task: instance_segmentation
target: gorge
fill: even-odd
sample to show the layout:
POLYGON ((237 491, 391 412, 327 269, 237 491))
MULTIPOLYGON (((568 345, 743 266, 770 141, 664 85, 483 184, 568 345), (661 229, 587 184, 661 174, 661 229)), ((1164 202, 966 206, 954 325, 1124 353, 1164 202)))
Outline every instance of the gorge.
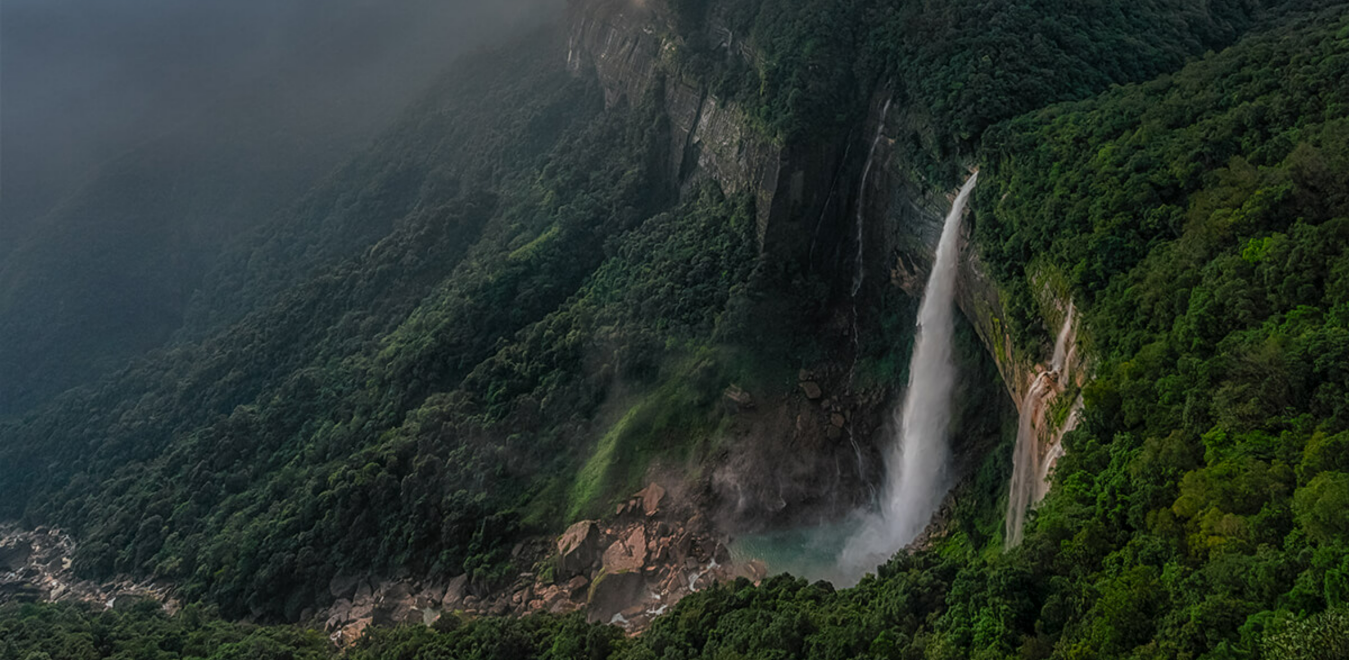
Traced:
MULTIPOLYGON (((1258 658, 1341 642, 1349 585, 1349 398, 1349 155, 1349 10, 1334 0, 1076 5, 868 0, 570 0, 557 22, 462 57, 370 145, 250 231, 230 236, 185 297, 183 331, 71 389, 0 418, 1 657, 105 657, 139 644, 163 657, 764 658, 1258 658)), ((43 336, 44 326, 6 307, 17 294, 36 301, 67 261, 0 261, 0 335, 43 336)), ((165 193, 108 175, 81 198, 83 207, 129 209, 165 193)), ((49 312, 72 338, 100 327, 55 295, 49 312)))

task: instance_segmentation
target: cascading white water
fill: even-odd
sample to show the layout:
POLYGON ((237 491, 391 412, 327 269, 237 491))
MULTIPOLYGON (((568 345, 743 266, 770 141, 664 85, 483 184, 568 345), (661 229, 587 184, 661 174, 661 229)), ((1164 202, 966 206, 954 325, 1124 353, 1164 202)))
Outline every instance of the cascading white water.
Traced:
POLYGON ((851 290, 851 294, 855 299, 864 280, 864 228, 865 200, 869 175, 873 162, 876 149, 883 136, 886 117, 892 101, 888 98, 883 107, 878 123, 876 133, 868 151, 860 181, 855 214, 855 267, 851 290))
POLYGON ((848 540, 839 557, 839 569, 846 579, 856 580, 916 538, 924 530, 950 486, 946 472, 949 458, 948 427, 955 376, 953 360, 954 300, 959 252, 959 226, 964 207, 976 181, 977 172, 961 188, 945 221, 918 315, 918 329, 910 365, 909 380, 902 407, 896 411, 895 427, 899 429, 899 441, 892 444, 886 457, 887 480, 884 486, 880 511, 866 516, 858 532, 848 540))
POLYGON ((1053 392, 1054 376, 1051 372, 1042 372, 1033 381, 1022 402, 1019 417, 1018 433, 1014 453, 1014 460, 1005 525, 1005 545, 1009 548, 1020 544, 1025 517, 1036 487, 1035 480, 1038 476, 1037 446, 1035 428, 1035 420, 1041 411, 1047 394, 1053 392))
MULTIPOLYGON (((1069 346, 1075 309, 1070 303, 1052 353, 1050 371, 1038 374, 1023 399, 1019 412, 1018 432, 1013 459, 1013 471, 1010 483, 1008 506, 1005 521, 1005 546, 1010 549, 1022 542, 1025 517, 1030 506, 1041 499, 1047 491, 1045 481, 1050 460, 1057 460, 1057 455, 1041 461, 1038 451, 1037 421, 1042 424, 1046 407, 1060 392, 1059 382, 1065 379, 1065 371, 1073 349, 1069 346)), ((1051 451, 1061 451, 1057 439, 1069 430, 1075 421, 1075 410, 1051 444, 1051 451)))
POLYGON ((1053 439, 1040 462, 1039 475, 1033 496, 1032 505, 1036 504, 1046 496, 1051 485, 1049 480, 1050 472, 1056 463, 1064 454, 1064 448, 1062 444, 1063 436, 1075 429, 1080 419, 1080 414, 1084 405, 1082 397, 1079 393, 1070 408, 1066 418, 1060 427, 1055 431, 1053 439))
POLYGON ((1071 334, 1073 319, 1075 311, 1075 307, 1070 301, 1064 322, 1056 339, 1051 361, 1051 369, 1056 372, 1062 373, 1070 353, 1068 343, 1071 334))

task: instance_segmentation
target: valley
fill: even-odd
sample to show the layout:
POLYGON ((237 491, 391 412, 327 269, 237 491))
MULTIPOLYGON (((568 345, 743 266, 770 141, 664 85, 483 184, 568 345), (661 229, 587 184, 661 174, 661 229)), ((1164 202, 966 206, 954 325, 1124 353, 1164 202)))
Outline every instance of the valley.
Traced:
POLYGON ((0 657, 116 657, 139 643, 173 657, 742 658, 1299 658, 1349 643, 1340 625, 1349 600, 1349 248, 1349 8, 1335 1, 1081 6, 870 0, 570 0, 556 23, 463 56, 375 140, 254 230, 229 239, 197 284, 181 336, 135 348, 118 366, 0 420, 0 557, 0 657))

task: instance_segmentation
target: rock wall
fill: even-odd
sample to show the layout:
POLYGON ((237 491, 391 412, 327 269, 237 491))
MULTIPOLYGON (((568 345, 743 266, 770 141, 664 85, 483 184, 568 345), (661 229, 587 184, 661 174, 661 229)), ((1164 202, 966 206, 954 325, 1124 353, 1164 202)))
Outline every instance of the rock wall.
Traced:
MULTIPOLYGON (((889 282, 916 297, 922 294, 945 216, 957 191, 929 181, 894 148, 895 139, 911 139, 921 119, 905 116, 906 109, 900 108, 887 118, 871 118, 896 128, 888 132, 871 176, 873 189, 865 214, 867 243, 875 246, 870 251, 888 268, 889 282)), ((1009 396, 1019 406, 1036 375, 1036 365, 1046 364, 1050 355, 1026 355, 1017 349, 1004 320, 1006 316, 1002 293, 980 259, 977 246, 971 244, 972 226, 967 217, 961 228, 961 259, 958 276, 957 303, 996 363, 1009 396)), ((873 115, 884 106, 873 104, 873 115)), ((965 163, 965 169, 973 170, 975 163, 965 163)), ((1069 301, 1062 300, 1062 307, 1065 311, 1069 301)))
MULTIPOLYGON (((728 194, 751 193, 755 198, 760 251, 776 257, 799 258, 807 256, 819 226, 823 225, 827 233, 836 234, 834 218, 824 218, 831 187, 843 162, 841 145, 826 136, 806 144, 785 144, 758 129, 751 117, 737 102, 712 95, 704 84, 678 70, 676 54, 683 41, 674 31, 668 11, 660 0, 570 0, 567 68, 576 75, 595 75, 604 89, 606 104, 611 107, 624 103, 636 105, 653 99, 669 118, 668 183, 683 190, 696 181, 711 178, 728 194)), ((740 57, 752 62, 755 54, 746 41, 712 20, 706 28, 727 57, 740 57)))
MULTIPOLYGON (((752 115, 734 101, 717 97, 701 82, 679 70, 678 51, 683 45, 663 0, 570 0, 567 64, 573 75, 597 77, 609 107, 655 102, 668 118, 667 176, 671 186, 682 191, 695 182, 712 179, 728 194, 748 192, 755 197, 760 251, 769 259, 795 259, 834 281, 836 291, 845 289, 860 249, 864 275, 859 300, 865 301, 877 286, 898 286, 916 298, 922 293, 943 220, 955 191, 926 179, 915 165, 904 161, 895 143, 923 145, 931 142, 931 119, 909 104, 890 102, 896 92, 884 85, 871 101, 869 115, 848 135, 820 135, 800 144, 785 144, 758 129, 752 115), (853 237, 859 212, 862 218, 861 241, 853 237)), ((1007 326, 1003 294, 980 260, 968 221, 963 228, 957 302, 995 361, 1010 399, 1020 408, 1034 380, 1049 367, 1049 343, 1029 353, 1019 349, 1007 326)), ((848 374, 837 374, 830 382, 838 397, 807 397, 795 404, 819 403, 819 408, 794 412, 795 433, 784 422, 783 437, 798 438, 814 416, 825 415, 832 426, 822 442, 847 442, 857 453, 856 465, 838 470, 863 479, 876 468, 864 455, 873 428, 856 428, 852 419, 866 420, 883 407, 882 401, 858 400, 848 388, 848 374)), ((757 56, 748 40, 717 23, 714 1, 705 36, 729 57, 740 57, 753 64, 757 56)), ((1071 301, 1050 292, 1044 305, 1045 327, 1058 328, 1071 301)), ((783 498, 757 492, 744 507, 749 516, 762 518, 773 509, 759 500, 783 498)), ((762 414, 742 414, 746 421, 772 428, 770 414, 794 408, 778 401, 762 414)), ((1060 430, 1045 429, 1040 455, 1055 454, 1060 430)), ((721 479, 730 491, 742 493, 735 475, 721 479)), ((744 462, 761 467, 767 459, 755 455, 744 462)), ((1074 379, 1083 379, 1088 370, 1074 365, 1074 379)), ((780 447, 782 437, 764 446, 780 447)), ((815 365, 824 374, 831 366, 815 365)))
MULTIPOLYGON (((1040 342, 1035 350, 1026 351, 1014 340, 1005 322, 1006 310, 1002 291, 981 260, 978 246, 972 243, 972 222, 962 223, 961 261, 958 276, 957 304, 974 327, 988 353, 994 358, 1006 391, 1019 410, 1028 435, 1018 439, 1017 452, 1025 452, 1025 464, 1035 473, 1028 476, 1014 475, 1013 489, 1018 477, 1029 485, 1029 504, 1037 502, 1047 493, 1049 472, 1063 451, 1061 437, 1075 426, 1081 405, 1080 389, 1091 373, 1084 352, 1078 350, 1081 325, 1071 321, 1072 301, 1064 286, 1053 286, 1048 273, 1033 281, 1044 326, 1054 330, 1052 351, 1049 342, 1040 342), (1049 381, 1050 387, 1035 387, 1036 383, 1049 381)), ((872 174, 881 193, 869 195, 866 231, 890 269, 888 282, 917 297, 922 294, 945 215, 956 192, 927 181, 892 148, 877 163, 872 174)), ((900 111, 898 117, 876 117, 871 120, 897 126, 895 133, 902 135, 914 122, 900 111)))

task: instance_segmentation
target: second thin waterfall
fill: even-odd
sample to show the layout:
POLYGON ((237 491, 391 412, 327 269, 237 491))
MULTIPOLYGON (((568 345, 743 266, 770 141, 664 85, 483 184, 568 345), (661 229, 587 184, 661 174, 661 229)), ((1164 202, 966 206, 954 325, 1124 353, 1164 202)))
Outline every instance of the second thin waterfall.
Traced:
MULTIPOLYGON (((1028 511, 1047 491, 1044 483, 1046 466, 1053 457, 1042 459, 1040 452, 1040 429, 1044 426, 1047 407, 1062 391, 1073 352, 1071 341, 1075 309, 1070 303, 1055 343, 1049 370, 1039 373, 1028 389, 1020 405, 1018 431, 1013 457, 1013 471, 1009 487, 1008 507, 1005 519, 1005 544, 1009 549, 1021 543, 1028 511)), ((1064 428, 1059 429, 1059 437, 1072 428, 1074 412, 1070 414, 1064 428)), ((1051 447, 1054 451, 1061 451, 1056 438, 1051 447)))
POLYGON ((946 473, 950 453, 948 431, 955 376, 953 359, 954 301, 959 253, 959 228, 963 209, 978 177, 975 172, 961 188, 944 223, 918 315, 918 326, 903 404, 895 413, 894 427, 900 431, 886 453, 887 478, 883 491, 880 511, 870 515, 856 535, 849 539, 839 558, 840 569, 855 578, 873 569, 920 535, 939 506, 950 484, 946 473))

